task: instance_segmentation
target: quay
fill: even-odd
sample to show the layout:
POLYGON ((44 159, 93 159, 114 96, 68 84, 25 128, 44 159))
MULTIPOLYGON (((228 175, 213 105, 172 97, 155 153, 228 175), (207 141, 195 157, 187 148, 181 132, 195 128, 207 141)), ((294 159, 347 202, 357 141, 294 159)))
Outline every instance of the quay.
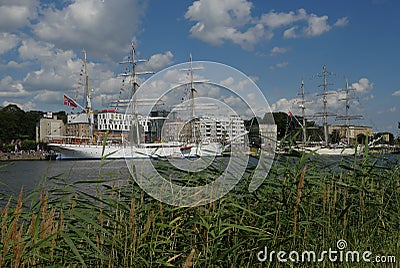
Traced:
POLYGON ((57 156, 57 154, 53 152, 41 151, 21 151, 19 152, 4 152, 0 153, 0 161, 28 161, 47 160, 55 160, 57 156))

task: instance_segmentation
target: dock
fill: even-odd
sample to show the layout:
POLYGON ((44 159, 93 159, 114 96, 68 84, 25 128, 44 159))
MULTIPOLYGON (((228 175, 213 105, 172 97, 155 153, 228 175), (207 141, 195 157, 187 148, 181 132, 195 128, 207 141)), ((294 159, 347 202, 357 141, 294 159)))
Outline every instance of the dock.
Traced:
POLYGON ((55 160, 57 156, 57 154, 53 152, 39 151, 27 151, 29 152, 23 151, 19 151, 21 152, 14 152, 0 153, 0 161, 27 161, 48 160, 55 160))

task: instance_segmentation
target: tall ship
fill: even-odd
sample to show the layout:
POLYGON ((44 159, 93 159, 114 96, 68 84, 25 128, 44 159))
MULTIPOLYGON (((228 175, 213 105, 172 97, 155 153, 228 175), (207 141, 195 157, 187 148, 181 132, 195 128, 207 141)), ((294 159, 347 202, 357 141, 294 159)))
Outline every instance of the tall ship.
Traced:
POLYGON ((64 104, 76 108, 81 108, 82 112, 68 115, 67 134, 60 139, 51 141, 48 145, 59 154, 59 159, 100 159, 104 158, 111 159, 131 158, 136 159, 161 158, 185 158, 221 156, 223 151, 229 147, 232 142, 243 142, 241 138, 246 134, 243 120, 238 116, 228 115, 224 118, 212 119, 208 116, 194 117, 194 95, 197 91, 194 87, 194 72, 191 55, 188 70, 190 81, 187 85, 189 94, 192 118, 187 122, 173 121, 167 120, 170 111, 166 109, 155 110, 148 115, 137 114, 137 106, 146 101, 136 99, 136 93, 139 88, 138 75, 145 74, 151 74, 151 72, 137 72, 137 64, 145 60, 135 59, 135 49, 132 44, 130 54, 127 60, 120 62, 127 65, 125 72, 120 75, 124 84, 129 84, 130 96, 126 99, 118 99, 114 101, 112 109, 104 109, 95 114, 92 108, 86 52, 83 53, 83 81, 85 97, 83 106, 79 105, 76 100, 64 94, 64 104), (125 111, 129 105, 134 106, 130 113, 125 111))
POLYGON ((302 122, 300 122, 296 119, 302 130, 302 142, 294 147, 293 150, 297 152, 312 152, 321 155, 350 155, 361 154, 363 150, 363 145, 350 144, 350 120, 355 120, 362 119, 361 115, 349 115, 350 101, 349 103, 350 97, 349 92, 354 89, 349 87, 347 80, 346 83, 346 88, 340 91, 346 96, 338 100, 345 100, 345 115, 336 115, 328 112, 327 107, 328 103, 327 96, 331 94, 335 94, 335 92, 328 92, 327 87, 328 86, 327 79, 328 72, 326 66, 323 66, 323 83, 319 86, 323 87, 323 92, 317 95, 322 97, 323 107, 323 111, 313 116, 322 118, 323 132, 323 142, 310 142, 307 138, 307 130, 305 118, 306 118, 305 109, 305 105, 308 101, 305 99, 304 84, 302 80, 301 89, 301 98, 299 106, 302 112, 302 122), (341 120, 345 121, 344 130, 345 128, 345 139, 336 143, 329 142, 329 132, 328 117, 330 116, 336 116, 336 120, 341 120))

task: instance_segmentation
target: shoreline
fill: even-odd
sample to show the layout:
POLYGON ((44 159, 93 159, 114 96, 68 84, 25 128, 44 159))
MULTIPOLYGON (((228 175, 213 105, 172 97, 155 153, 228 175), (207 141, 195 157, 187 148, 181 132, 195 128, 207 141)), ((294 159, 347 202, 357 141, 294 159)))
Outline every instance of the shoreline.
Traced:
POLYGON ((11 153, 0 153, 0 160, 1 162, 6 161, 36 161, 51 160, 55 160, 58 154, 46 152, 33 152, 35 153, 27 152, 13 152, 11 153))

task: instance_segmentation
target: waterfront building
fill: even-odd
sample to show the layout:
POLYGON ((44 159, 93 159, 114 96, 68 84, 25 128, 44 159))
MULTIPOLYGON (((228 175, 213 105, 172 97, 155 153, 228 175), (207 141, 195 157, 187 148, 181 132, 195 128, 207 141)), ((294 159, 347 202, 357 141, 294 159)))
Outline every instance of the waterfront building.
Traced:
MULTIPOLYGON (((349 137, 350 143, 355 143, 356 140, 358 135, 362 135, 361 134, 366 136, 373 137, 373 131, 372 127, 368 126, 349 125, 348 128, 349 132, 349 137)), ((329 125, 329 133, 330 135, 336 130, 339 134, 340 137, 346 137, 347 126, 345 125, 329 125)))
POLYGON ((91 120, 93 123, 93 114, 85 113, 78 113, 76 114, 71 114, 67 115, 67 119, 66 136, 73 138, 81 138, 79 139, 85 138, 90 139, 93 130, 91 120))
POLYGON ((36 142, 48 143, 51 140, 60 139, 65 135, 66 131, 64 123, 62 120, 58 119, 56 115, 52 115, 52 113, 47 113, 42 117, 36 125, 36 142))

